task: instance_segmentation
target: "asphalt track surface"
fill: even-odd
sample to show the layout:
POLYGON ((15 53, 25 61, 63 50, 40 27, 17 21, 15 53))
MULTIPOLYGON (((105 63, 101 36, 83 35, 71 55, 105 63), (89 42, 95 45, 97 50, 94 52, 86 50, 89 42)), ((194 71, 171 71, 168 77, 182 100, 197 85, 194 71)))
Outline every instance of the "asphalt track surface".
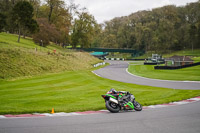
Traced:
POLYGON ((100 69, 94 71, 96 74, 104 78, 105 78, 122 82, 129 83, 144 85, 159 87, 169 88, 176 89, 199 90, 200 88, 200 82, 198 81, 194 82, 190 81, 176 81, 162 80, 152 79, 141 77, 135 75, 131 75, 131 74, 127 72, 127 70, 129 63, 128 61, 105 61, 111 64, 110 65, 100 69))
MULTIPOLYGON (((144 110, 140 112, 127 112, 113 113, 93 114, 89 115, 65 116, 49 117, 27 118, 12 118, 0 119, 0 133, 100 133, 104 132, 109 133, 121 133, 119 132, 128 133, 200 133, 200 102, 196 102, 192 103, 180 105, 162 108, 150 109, 144 110)), ((124 70, 127 65, 123 64, 113 65, 113 69, 120 70, 124 70)), ((112 65, 105 68, 109 70, 112 65)), ((110 75, 117 71, 111 71, 110 75)), ((173 86, 168 88, 174 88, 173 86)))
POLYGON ((97 114, 76 116, 58 117, 33 118, 20 118, 0 119, 0 133, 104 133, 102 132, 109 133, 122 133, 120 132, 127 133, 200 133, 200 102, 193 103, 163 108, 144 110, 140 112, 129 112, 113 113, 97 114))

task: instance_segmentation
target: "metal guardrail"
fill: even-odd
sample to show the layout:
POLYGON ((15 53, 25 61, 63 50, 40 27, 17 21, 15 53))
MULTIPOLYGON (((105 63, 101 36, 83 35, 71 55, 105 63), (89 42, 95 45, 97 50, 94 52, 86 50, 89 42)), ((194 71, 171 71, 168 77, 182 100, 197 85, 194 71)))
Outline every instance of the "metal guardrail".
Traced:
POLYGON ((106 58, 106 60, 120 60, 124 61, 126 59, 122 58, 106 58))
POLYGON ((102 66, 100 65, 105 65, 105 62, 101 62, 103 63, 99 63, 92 65, 95 67, 102 66))

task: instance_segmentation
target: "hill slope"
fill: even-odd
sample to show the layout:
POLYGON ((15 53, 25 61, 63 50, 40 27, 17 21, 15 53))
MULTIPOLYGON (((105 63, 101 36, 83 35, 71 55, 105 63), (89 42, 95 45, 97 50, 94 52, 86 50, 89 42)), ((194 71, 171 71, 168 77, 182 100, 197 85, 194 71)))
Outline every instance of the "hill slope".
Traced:
POLYGON ((21 39, 21 43, 17 43, 17 36, 9 34, 4 33, 0 33, 0 79, 10 79, 25 76, 29 76, 38 75, 46 73, 54 73, 64 71, 83 70, 90 69, 92 68, 92 64, 94 64, 100 61, 87 53, 83 52, 75 52, 63 49, 61 47, 53 45, 44 48, 34 44, 32 40, 33 39, 27 38, 29 39, 21 39), (57 50, 54 54, 53 50, 57 50))

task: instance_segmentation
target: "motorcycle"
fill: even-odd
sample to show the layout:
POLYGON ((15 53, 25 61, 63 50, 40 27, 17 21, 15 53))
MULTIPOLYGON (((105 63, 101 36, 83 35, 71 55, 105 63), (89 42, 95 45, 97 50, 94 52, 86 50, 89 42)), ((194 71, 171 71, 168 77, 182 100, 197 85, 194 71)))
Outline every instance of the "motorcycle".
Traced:
POLYGON ((136 101, 135 102, 135 98, 134 95, 128 92, 122 91, 117 91, 114 89, 112 89, 109 91, 104 95, 101 96, 105 99, 106 108, 111 112, 114 113, 120 112, 118 111, 123 110, 132 110, 141 111, 142 109, 142 105, 136 101))

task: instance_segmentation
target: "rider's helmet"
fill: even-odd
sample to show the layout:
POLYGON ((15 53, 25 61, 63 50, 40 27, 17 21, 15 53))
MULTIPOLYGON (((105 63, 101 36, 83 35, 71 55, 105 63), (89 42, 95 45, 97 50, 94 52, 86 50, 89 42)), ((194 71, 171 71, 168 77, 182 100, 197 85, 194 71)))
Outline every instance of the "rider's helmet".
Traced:
POLYGON ((110 91, 111 92, 116 94, 118 92, 113 88, 111 88, 110 91))

